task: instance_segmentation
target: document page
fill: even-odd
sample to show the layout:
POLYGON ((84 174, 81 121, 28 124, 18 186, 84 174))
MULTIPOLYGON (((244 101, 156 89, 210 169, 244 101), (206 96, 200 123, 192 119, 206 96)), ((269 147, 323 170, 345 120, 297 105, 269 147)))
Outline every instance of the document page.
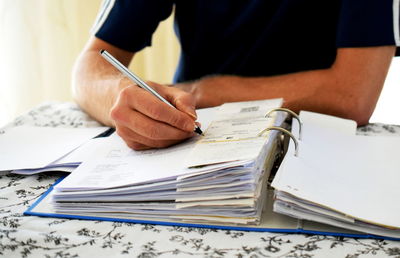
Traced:
POLYGON ((72 173, 59 184, 55 188, 61 190, 79 190, 102 189, 132 185, 140 183, 166 180, 173 176, 176 176, 183 173, 184 167, 182 161, 195 143, 194 138, 183 143, 164 149, 141 151, 134 151, 127 146, 120 137, 116 136, 105 140, 97 153, 102 155, 92 157, 91 159, 85 161, 72 173))
MULTIPOLYGON (((277 189, 293 195, 297 197, 333 210, 362 221, 379 225, 384 227, 400 229, 400 207, 397 203, 400 195, 398 184, 400 180, 398 151, 400 143, 400 137, 382 136, 370 136, 352 135, 345 132, 337 132, 329 129, 325 130, 319 126, 314 127, 310 119, 304 126, 303 134, 304 138, 299 143, 299 153, 298 157, 293 156, 293 153, 289 150, 272 184, 277 189)), ((314 119, 318 119, 318 115, 314 114, 314 119)))
MULTIPOLYGON (((97 146, 97 150, 93 152, 91 156, 86 158, 81 165, 70 175, 55 187, 60 190, 78 190, 103 189, 136 184, 146 182, 167 180, 167 179, 184 173, 184 166, 183 161, 193 147, 200 136, 197 136, 182 143, 165 149, 157 149, 142 151, 135 151, 129 148, 122 139, 116 133, 108 137, 100 140, 103 141, 97 146)), ((207 127, 214 116, 215 112, 215 108, 211 109, 205 109, 197 111, 199 119, 203 127, 207 127)))
POLYGON ((5 170, 40 168, 45 166, 51 163, 75 149, 84 143, 95 137, 109 128, 105 127, 81 128, 62 128, 40 127, 23 125, 25 126, 12 127, 0 132, 0 171, 5 170))
POLYGON ((263 130, 273 125, 275 120, 276 113, 266 118, 267 112, 282 105, 282 99, 273 99, 270 100, 230 103, 223 104, 218 110, 216 118, 210 125, 206 131, 205 136, 200 139, 190 154, 186 163, 186 167, 193 167, 218 163, 229 162, 237 160, 252 160, 256 158, 267 140, 268 133, 260 135, 263 130))

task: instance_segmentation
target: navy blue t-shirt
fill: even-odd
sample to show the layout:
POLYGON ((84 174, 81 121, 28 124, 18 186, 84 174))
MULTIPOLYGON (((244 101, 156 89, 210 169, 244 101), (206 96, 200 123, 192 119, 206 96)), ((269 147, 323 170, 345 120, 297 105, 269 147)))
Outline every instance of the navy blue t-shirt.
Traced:
MULTIPOLYGON (((263 76, 276 75, 316 69, 329 68, 335 60, 337 48, 346 47, 360 47, 393 45, 400 46, 399 9, 399 0, 333 0, 327 1, 313 0, 167 0, 105 0, 92 30, 96 37, 125 50, 136 52, 151 44, 152 35, 160 22, 168 17, 175 6, 175 30, 181 45, 181 56, 175 76, 175 82, 198 79, 204 76, 219 74, 247 76, 263 76)), ((399 47, 396 54, 400 54, 399 47)))

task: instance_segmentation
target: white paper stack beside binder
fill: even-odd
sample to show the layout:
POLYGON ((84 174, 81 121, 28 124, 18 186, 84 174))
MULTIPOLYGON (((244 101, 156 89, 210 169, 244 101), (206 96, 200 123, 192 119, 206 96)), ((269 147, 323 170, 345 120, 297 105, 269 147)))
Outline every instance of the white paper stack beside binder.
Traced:
POLYGON ((28 175, 42 172, 55 171, 71 172, 79 165, 84 158, 85 153, 93 149, 89 149, 85 145, 92 140, 95 142, 93 138, 100 135, 110 129, 106 127, 77 128, 55 127, 46 127, 22 125, 20 126, 10 127, 0 130, 0 172, 10 172, 20 174, 28 175))
MULTIPOLYGON (((294 144, 290 143, 288 151, 272 183, 275 190, 274 211, 301 219, 319 222, 347 229, 373 234, 391 237, 400 238, 400 186, 400 161, 399 157, 400 137, 355 135, 356 126, 354 121, 308 112, 300 112, 300 118, 303 124, 302 133, 302 139, 298 141, 298 155, 294 156, 294 144)), ((293 122, 293 134, 298 135, 298 123, 293 122)))

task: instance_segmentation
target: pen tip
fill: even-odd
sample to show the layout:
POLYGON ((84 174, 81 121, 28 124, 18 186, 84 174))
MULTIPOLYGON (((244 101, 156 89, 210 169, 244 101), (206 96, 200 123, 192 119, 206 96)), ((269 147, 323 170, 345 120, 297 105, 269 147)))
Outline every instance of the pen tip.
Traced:
POLYGON ((194 130, 197 134, 202 135, 204 135, 201 129, 197 126, 196 126, 195 130, 194 130))
POLYGON ((104 54, 102 53, 106 50, 102 49, 100 50, 100 54, 104 54))

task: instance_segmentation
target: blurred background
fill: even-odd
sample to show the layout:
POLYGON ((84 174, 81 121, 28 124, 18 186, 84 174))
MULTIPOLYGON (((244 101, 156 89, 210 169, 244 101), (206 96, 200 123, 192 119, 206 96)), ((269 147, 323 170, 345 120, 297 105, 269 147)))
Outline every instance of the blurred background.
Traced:
MULTIPOLYGON (((0 0, 0 48, 1 52, 0 63, 0 126, 10 121, 18 115, 45 101, 72 101, 71 86, 71 72, 73 64, 88 38, 90 29, 95 19, 102 0, 0 0)), ((137 55, 130 68, 143 78, 161 83, 171 83, 179 55, 179 46, 172 29, 173 20, 170 16, 166 21, 162 22, 153 37, 153 46, 145 49, 137 55)), ((371 122, 381 122, 395 124, 400 124, 400 59, 395 58, 389 73, 385 86, 371 122)))

